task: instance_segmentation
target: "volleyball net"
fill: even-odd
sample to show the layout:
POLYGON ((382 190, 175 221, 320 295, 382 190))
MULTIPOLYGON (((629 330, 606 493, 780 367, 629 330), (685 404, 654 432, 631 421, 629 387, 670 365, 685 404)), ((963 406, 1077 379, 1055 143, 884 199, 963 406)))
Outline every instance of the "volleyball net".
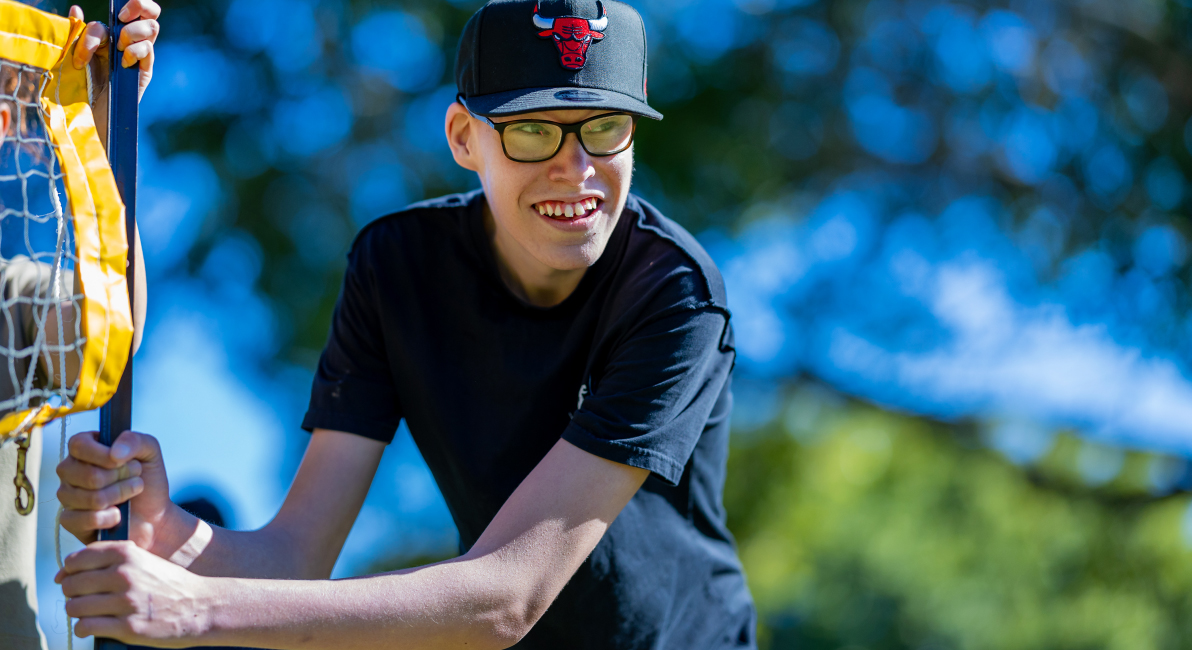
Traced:
MULTIPOLYGON (((91 109, 95 89, 89 65, 77 70, 71 62, 73 46, 86 27, 82 21, 49 14, 10 0, 0 0, 0 113, 9 115, 0 148, 0 445, 12 442, 27 445, 29 436, 50 421, 70 413, 100 408, 115 392, 130 354, 133 326, 125 273, 129 247, 125 229, 124 210, 91 109)), ((27 486, 26 508, 32 509, 32 486, 27 486)), ((19 475, 17 509, 23 508, 19 475)))

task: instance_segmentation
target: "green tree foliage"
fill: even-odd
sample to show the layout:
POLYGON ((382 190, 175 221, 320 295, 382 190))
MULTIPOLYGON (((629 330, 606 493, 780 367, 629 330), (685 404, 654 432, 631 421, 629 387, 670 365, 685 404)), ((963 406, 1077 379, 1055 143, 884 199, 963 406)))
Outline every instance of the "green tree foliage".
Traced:
POLYGON ((982 444, 973 426, 935 423, 858 403, 815 398, 798 391, 785 418, 734 439, 725 503, 759 609, 764 648, 896 650, 906 648, 954 648, 968 650, 1095 649, 1131 650, 1183 648, 1192 640, 1192 626, 1186 614, 1192 606, 1192 554, 1181 531, 1188 506, 1187 496, 1152 497, 1140 486, 1138 469, 1167 459, 1134 454, 1116 480, 1095 489, 1078 481, 1073 462, 1082 443, 1061 435, 1049 453, 1029 467, 1017 466, 982 444))

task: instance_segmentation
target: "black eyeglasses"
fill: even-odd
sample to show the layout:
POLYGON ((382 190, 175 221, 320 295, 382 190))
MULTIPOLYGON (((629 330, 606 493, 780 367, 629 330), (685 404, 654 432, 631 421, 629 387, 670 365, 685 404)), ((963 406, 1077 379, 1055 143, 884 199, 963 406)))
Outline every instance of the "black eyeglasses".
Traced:
POLYGON ((555 156, 561 149, 568 133, 575 133, 584 150, 590 155, 600 157, 610 156, 627 150, 632 144, 636 126, 636 116, 626 113, 611 113, 598 115, 576 123, 566 124, 542 120, 518 120, 496 123, 486 117, 473 114, 476 118, 483 120, 500 133, 504 154, 513 161, 529 163, 545 161, 555 156))

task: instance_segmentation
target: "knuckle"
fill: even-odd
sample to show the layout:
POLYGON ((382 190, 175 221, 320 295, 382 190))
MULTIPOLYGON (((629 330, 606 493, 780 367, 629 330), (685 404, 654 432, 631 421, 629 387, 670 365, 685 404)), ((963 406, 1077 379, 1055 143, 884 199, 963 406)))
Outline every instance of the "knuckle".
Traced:
POLYGON ((80 475, 79 487, 83 487, 92 490, 98 490, 107 486, 107 478, 105 470, 95 467, 91 467, 80 475))
POLYGON ((121 610, 125 613, 132 613, 137 611, 137 601, 131 593, 125 592, 118 596, 118 603, 121 610))
POLYGON ((81 501, 86 510, 96 511, 107 507, 108 503, 108 499, 103 491, 84 491, 81 495, 81 501))
POLYGON ((142 486, 142 480, 138 477, 134 477, 120 482, 120 497, 122 501, 133 497, 140 493, 142 486))
POLYGON ((83 504, 80 501, 77 489, 68 484, 64 483, 59 486, 57 493, 58 500, 66 510, 80 510, 83 504))
POLYGON ((73 458, 68 457, 56 467, 56 472, 60 479, 62 484, 73 485, 78 479, 81 472, 85 470, 86 466, 73 458))

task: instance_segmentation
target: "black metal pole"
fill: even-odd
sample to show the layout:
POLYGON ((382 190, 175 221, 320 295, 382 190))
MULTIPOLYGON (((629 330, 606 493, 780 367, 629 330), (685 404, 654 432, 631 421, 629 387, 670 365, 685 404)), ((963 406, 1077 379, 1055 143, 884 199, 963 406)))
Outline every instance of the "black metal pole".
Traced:
MULTIPOLYGON (((123 27, 116 16, 129 0, 110 0, 110 32, 109 49, 111 61, 109 92, 108 154, 118 188, 125 206, 127 239, 129 246, 126 273, 130 309, 134 309, 136 184, 137 162, 138 108, 138 66, 124 69, 120 63, 122 53, 115 48, 123 27)), ((100 413, 100 441, 110 446, 119 434, 131 428, 132 402, 132 349, 116 393, 100 413)), ((98 533, 101 540, 128 540, 129 505, 120 504, 121 522, 117 527, 98 533)), ((95 650, 125 650, 128 646, 117 641, 96 638, 95 650)))

